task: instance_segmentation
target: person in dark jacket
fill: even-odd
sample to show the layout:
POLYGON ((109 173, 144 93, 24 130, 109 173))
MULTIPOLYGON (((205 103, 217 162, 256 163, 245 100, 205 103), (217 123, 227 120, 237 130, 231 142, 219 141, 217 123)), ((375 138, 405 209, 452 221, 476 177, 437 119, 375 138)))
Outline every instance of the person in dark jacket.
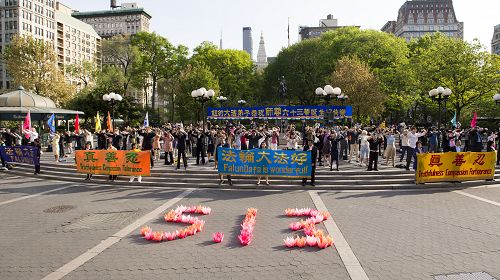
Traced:
POLYGON ((142 131, 138 133, 143 137, 142 146, 142 151, 149 151, 150 153, 150 157, 151 167, 154 167, 154 163, 153 156, 154 155, 153 144, 154 137, 156 136, 156 133, 152 131, 150 127, 147 127, 142 131))
POLYGON ((248 150, 257 149, 259 146, 259 140, 265 136, 257 132, 256 129, 252 129, 251 133, 246 135, 246 137, 249 141, 248 150))
POLYGON ((200 131, 197 128, 193 133, 194 138, 196 142, 196 165, 200 165, 200 158, 201 156, 201 161, 203 165, 205 164, 206 150, 206 137, 205 133, 200 131))
POLYGON ((34 174, 37 175, 41 174, 40 173, 40 159, 42 152, 42 148, 40 143, 40 139, 39 138, 35 138, 33 143, 32 145, 37 148, 37 156, 39 160, 38 159, 38 164, 35 164, 35 170, 34 174))
POLYGON ((340 141, 344 138, 343 136, 338 134, 334 131, 332 131, 332 133, 328 138, 331 144, 330 155, 330 171, 333 171, 333 163, 335 160, 336 164, 336 171, 339 171, 339 147, 340 141))
MULTIPOLYGON (((315 178, 316 164, 318 153, 318 148, 313 145, 313 141, 307 140, 303 150, 306 151, 311 151, 311 180, 311 186, 315 186, 315 178)), ((302 183, 303 186, 305 186, 307 182, 307 178, 303 178, 302 183)))
POLYGON ((178 158, 177 161, 177 169, 180 169, 180 162, 182 156, 184 167, 186 170, 187 168, 187 158, 186 154, 187 142, 188 134, 181 127, 177 127, 177 130, 174 135, 177 141, 178 158))
POLYGON ((379 153, 378 149, 380 144, 383 140, 383 137, 380 135, 371 135, 369 139, 368 140, 370 149, 369 158, 369 162, 367 171, 378 171, 378 161, 379 153))

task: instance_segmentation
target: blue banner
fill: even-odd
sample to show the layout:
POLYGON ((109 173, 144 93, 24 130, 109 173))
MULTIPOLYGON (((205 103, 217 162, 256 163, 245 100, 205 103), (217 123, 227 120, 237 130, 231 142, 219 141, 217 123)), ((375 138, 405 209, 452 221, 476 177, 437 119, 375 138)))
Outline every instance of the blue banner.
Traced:
POLYGON ((310 151, 273 150, 256 149, 252 150, 239 150, 219 147, 217 151, 218 171, 220 174, 257 176, 285 177, 294 178, 307 178, 311 176, 312 166, 311 160, 312 160, 310 151))
POLYGON ((208 108, 207 117, 209 119, 215 120, 220 119, 222 120, 227 119, 301 119, 310 120, 335 119, 352 118, 352 106, 259 106, 261 107, 217 108, 208 108))
POLYGON ((8 162, 13 162, 29 164, 34 165, 40 165, 40 159, 38 155, 38 148, 31 146, 0 146, 0 153, 3 159, 8 162))

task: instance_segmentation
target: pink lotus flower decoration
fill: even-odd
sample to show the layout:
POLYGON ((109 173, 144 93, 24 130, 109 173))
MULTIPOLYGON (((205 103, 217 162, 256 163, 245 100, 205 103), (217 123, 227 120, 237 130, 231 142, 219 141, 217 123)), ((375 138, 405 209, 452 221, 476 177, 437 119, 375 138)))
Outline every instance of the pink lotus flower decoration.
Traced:
POLYGON ((242 230, 241 228, 240 234, 238 237, 239 240, 241 245, 245 246, 250 244, 253 238, 253 234, 254 226, 256 222, 256 219, 257 209, 253 208, 249 208, 241 225, 242 230))
POLYGON ((211 213, 211 208, 207 207, 199 206, 194 206, 188 207, 181 205, 174 210, 171 210, 164 215, 164 219, 166 222, 185 223, 191 225, 183 229, 177 230, 174 232, 153 232, 151 228, 146 226, 140 229, 140 233, 146 240, 150 240, 158 242, 163 241, 170 241, 174 240, 178 238, 182 239, 183 238, 194 235, 202 230, 204 225, 204 221, 196 217, 189 215, 183 215, 183 213, 193 213, 198 214, 207 215, 211 213))
POLYGON ((224 233, 218 232, 216 233, 214 233, 212 237, 213 237, 213 241, 216 243, 221 243, 223 241, 224 237, 224 233))
POLYGON ((317 238, 314 236, 306 236, 306 242, 309 247, 315 247, 317 244, 317 238))
POLYGON ((305 247, 306 243, 306 238, 304 237, 298 237, 294 240, 296 241, 296 246, 300 248, 301 248, 305 247))
POLYGON ((295 247, 296 245, 296 239, 295 239, 292 237, 286 237, 288 238, 284 239, 285 246, 291 248, 291 247, 295 247))

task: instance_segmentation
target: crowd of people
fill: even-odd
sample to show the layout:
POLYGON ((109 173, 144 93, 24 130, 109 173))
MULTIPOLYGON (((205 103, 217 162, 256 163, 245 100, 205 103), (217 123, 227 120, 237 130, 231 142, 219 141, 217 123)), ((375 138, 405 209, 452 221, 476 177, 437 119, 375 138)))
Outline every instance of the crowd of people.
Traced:
MULTIPOLYGON (((67 131, 57 132, 51 136, 50 148, 53 153, 55 162, 63 161, 76 150, 85 149, 101 149, 150 151, 152 168, 163 156, 165 165, 174 165, 177 169, 188 168, 188 156, 194 159, 196 165, 214 164, 217 169, 217 147, 227 147, 241 150, 262 149, 278 149, 311 151, 313 155, 311 184, 314 185, 316 165, 338 171, 342 161, 364 167, 369 171, 378 171, 380 157, 384 160, 385 165, 394 167, 398 166, 407 170, 416 169, 416 154, 430 152, 498 151, 499 132, 476 127, 464 129, 448 129, 432 127, 427 129, 407 126, 403 123, 386 127, 354 125, 350 127, 339 125, 323 126, 319 124, 311 125, 302 124, 299 129, 293 124, 285 126, 252 122, 248 125, 237 124, 228 122, 222 125, 208 125, 192 124, 188 125, 167 123, 161 127, 132 128, 128 127, 111 131, 105 130, 95 133, 83 128, 79 133, 67 131)), ((35 129, 18 133, 8 129, 1 129, 0 145, 10 146, 31 144, 40 145, 38 134, 35 129), (28 135, 29 139, 23 136, 28 135)), ((256 184, 260 184, 263 178, 258 177, 256 184)), ((231 176, 227 176, 228 182, 232 184, 231 176)), ((2 167, 7 166, 2 157, 2 167)), ((500 164, 500 156, 497 156, 497 164, 500 164)), ((111 176, 109 180, 115 180, 116 176, 111 176)), ((264 183, 269 184, 267 176, 264 183)), ((221 183, 225 180, 221 175, 221 183)), ((90 174, 87 179, 91 179, 90 174)))

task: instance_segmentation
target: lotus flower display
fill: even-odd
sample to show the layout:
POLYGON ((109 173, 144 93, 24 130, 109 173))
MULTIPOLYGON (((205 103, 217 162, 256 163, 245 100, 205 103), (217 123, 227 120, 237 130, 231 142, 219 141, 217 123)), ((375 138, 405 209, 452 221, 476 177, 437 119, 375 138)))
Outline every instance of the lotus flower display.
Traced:
POLYGON ((239 240, 241 245, 245 246, 250 244, 253 238, 253 234, 254 226, 256 222, 257 209, 253 208, 249 208, 241 225, 241 229, 240 234, 238 237, 239 240))
POLYGON ((291 247, 295 247, 296 245, 296 239, 295 239, 292 237, 286 237, 288 238, 284 239, 285 246, 291 248, 291 247))
POLYGON ((158 242, 165 241, 170 241, 174 240, 178 238, 182 239, 183 238, 194 235, 202 230, 204 225, 204 221, 196 217, 189 215, 182 215, 185 213, 207 215, 211 213, 211 208, 202 206, 192 206, 188 207, 181 205, 174 210, 171 210, 164 215, 164 219, 166 222, 185 223, 191 225, 183 229, 176 230, 175 232, 153 232, 151 228, 147 226, 141 228, 140 233, 146 240, 150 240, 158 242))
POLYGON ((284 211, 286 216, 295 217, 308 216, 307 220, 303 220, 294 223, 290 223, 289 228, 293 231, 297 231, 303 229, 306 236, 304 237, 295 237, 297 238, 287 237, 284 241, 286 247, 297 247, 301 248, 306 246, 317 247, 323 249, 333 245, 333 238, 330 236, 325 236, 322 230, 316 230, 315 224, 318 224, 326 220, 330 217, 330 213, 326 211, 322 212, 315 209, 307 208, 289 208, 284 211))
POLYGON ((223 241, 224 237, 224 233, 218 232, 216 233, 214 233, 212 237, 213 237, 213 241, 216 243, 221 243, 223 241))

